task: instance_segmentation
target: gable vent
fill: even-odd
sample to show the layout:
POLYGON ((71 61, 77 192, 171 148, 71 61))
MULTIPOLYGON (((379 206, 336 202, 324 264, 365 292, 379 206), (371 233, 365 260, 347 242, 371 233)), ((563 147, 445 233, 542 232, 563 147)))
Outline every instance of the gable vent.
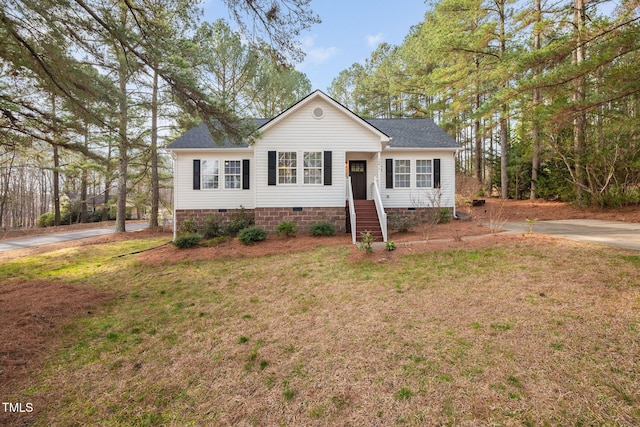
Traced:
POLYGON ((319 107, 315 107, 317 108, 314 108, 312 113, 315 119, 320 119, 324 116, 324 112, 323 108, 319 107))

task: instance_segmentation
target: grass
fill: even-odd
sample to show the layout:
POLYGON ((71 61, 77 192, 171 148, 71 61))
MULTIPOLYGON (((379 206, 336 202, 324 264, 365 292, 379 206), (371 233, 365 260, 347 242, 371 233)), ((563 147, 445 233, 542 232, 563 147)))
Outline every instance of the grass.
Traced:
POLYGON ((112 258, 119 254, 156 244, 151 240, 100 245, 91 250, 68 250, 0 264, 0 276, 12 280, 44 279, 115 292, 119 297, 90 317, 82 318, 65 327, 63 345, 52 353, 47 368, 34 376, 29 387, 11 398, 15 401, 30 401, 38 408, 36 426, 97 425, 371 425, 640 425, 640 363, 640 280, 637 276, 638 257, 627 251, 560 241, 538 246, 534 238, 485 249, 428 252, 401 257, 395 263, 348 262, 349 248, 323 248, 292 254, 261 257, 168 263, 160 268, 137 262, 135 257, 112 258))

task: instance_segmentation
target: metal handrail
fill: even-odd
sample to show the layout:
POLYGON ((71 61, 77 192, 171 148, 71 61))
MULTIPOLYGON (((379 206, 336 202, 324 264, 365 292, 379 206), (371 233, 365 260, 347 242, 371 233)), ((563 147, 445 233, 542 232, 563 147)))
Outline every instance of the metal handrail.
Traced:
POLYGON ((387 215, 384 209, 380 192, 378 180, 377 176, 374 176, 373 187, 373 194, 376 208, 383 237, 383 242, 387 242, 387 215))
POLYGON ((347 183, 347 193, 349 210, 350 218, 351 231, 352 235, 352 243, 356 245, 356 217, 351 180, 351 176, 348 176, 347 183))

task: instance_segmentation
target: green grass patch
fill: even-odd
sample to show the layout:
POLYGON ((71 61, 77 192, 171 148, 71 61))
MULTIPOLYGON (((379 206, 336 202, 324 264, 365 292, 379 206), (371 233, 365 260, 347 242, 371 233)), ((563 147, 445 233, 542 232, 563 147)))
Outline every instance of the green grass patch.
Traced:
POLYGON ((115 256, 164 243, 156 238, 59 251, 0 264, 0 276, 12 281, 41 279, 112 292, 115 298, 89 315, 83 315, 61 328, 59 346, 49 350, 47 367, 30 377, 29 387, 15 392, 14 401, 50 402, 39 407, 34 425, 362 425, 438 424, 443 425, 575 425, 577 419, 587 425, 640 425, 637 394, 639 342, 637 260, 627 252, 571 243, 554 242, 555 248, 536 247, 535 239, 484 249, 435 251, 401 256, 391 263, 349 261, 350 247, 324 247, 292 254, 167 262, 164 266, 142 264, 135 256, 115 256), (535 265, 535 276, 522 274, 535 265))

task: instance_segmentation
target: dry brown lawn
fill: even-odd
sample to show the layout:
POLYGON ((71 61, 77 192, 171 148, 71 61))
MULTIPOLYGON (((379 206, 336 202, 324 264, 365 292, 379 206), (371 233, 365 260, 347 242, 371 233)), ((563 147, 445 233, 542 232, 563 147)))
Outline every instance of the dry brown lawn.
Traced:
POLYGON ((2 400, 33 403, 33 414, 0 414, 1 425, 69 426, 74 425, 320 425, 420 425, 503 426, 583 425, 640 426, 640 256, 634 252, 540 236, 489 236, 401 245, 392 254, 378 248, 369 256, 335 240, 273 239, 246 251, 234 246, 188 251, 165 247, 126 258, 113 256, 162 243, 166 236, 142 235, 143 239, 64 248, 25 259, 6 260, 0 267, 0 314, 8 305, 23 304, 24 312, 14 320, 43 321, 34 313, 49 318, 46 305, 24 305, 25 300, 8 298, 23 282, 31 290, 50 282, 65 290, 67 306, 75 295, 108 299, 100 307, 78 304, 74 315, 42 326, 47 352, 27 359, 29 369, 8 388, 0 388, 2 400))

